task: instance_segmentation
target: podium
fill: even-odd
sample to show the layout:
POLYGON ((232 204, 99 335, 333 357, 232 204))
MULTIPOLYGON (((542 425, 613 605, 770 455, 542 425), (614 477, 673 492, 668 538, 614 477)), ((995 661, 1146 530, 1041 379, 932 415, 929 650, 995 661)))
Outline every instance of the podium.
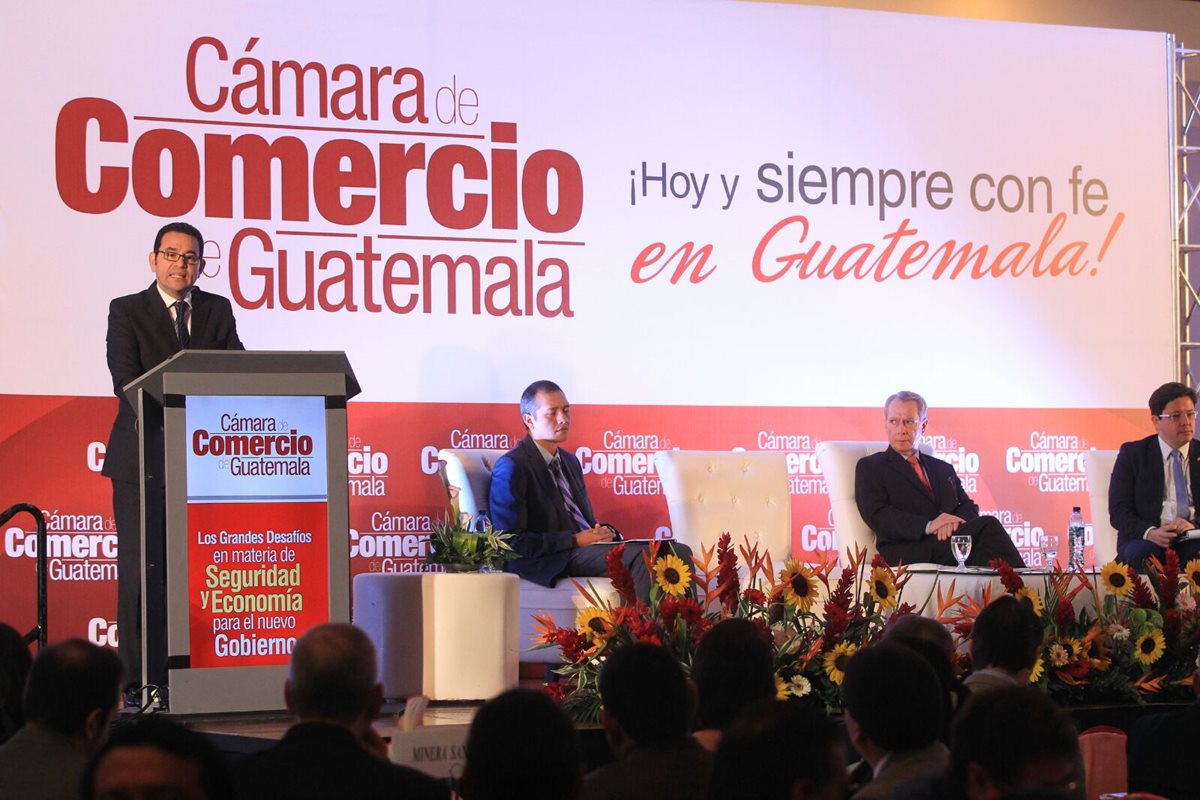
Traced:
POLYGON ((346 401, 361 391, 344 353, 183 350, 123 388, 138 415, 142 499, 141 600, 142 672, 146 684, 165 686, 164 703, 174 714, 277 710, 283 708, 283 688, 292 647, 308 628, 328 621, 350 621, 346 401), (147 476, 163 477, 165 515, 147 495, 147 476))

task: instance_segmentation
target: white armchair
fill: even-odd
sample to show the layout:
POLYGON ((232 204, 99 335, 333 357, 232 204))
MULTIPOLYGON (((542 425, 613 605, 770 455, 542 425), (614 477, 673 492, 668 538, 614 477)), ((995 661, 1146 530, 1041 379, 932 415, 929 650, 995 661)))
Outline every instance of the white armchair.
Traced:
MULTIPOLYGON (((559 627, 574 627, 578 610, 589 604, 570 579, 563 579, 554 587, 547 587, 522 579, 520 583, 520 638, 522 650, 520 661, 552 664, 561 662, 561 655, 557 647, 531 651, 527 649, 534 645, 537 635, 532 616, 535 613, 549 613, 559 627)), ((487 511, 493 465, 506 451, 500 450, 442 449, 439 453, 447 485, 459 488, 458 501, 460 512, 470 513, 473 518, 487 511)), ((610 579, 606 578, 577 579, 592 585, 601 598, 617 602, 617 596, 610 579)))
POLYGON ((792 514, 785 453, 776 452, 686 451, 657 451, 654 460, 667 502, 674 539, 690 546, 697 557, 704 548, 715 548, 720 535, 728 530, 736 547, 746 536, 778 564, 790 555, 792 514))
MULTIPOLYGON (((861 458, 884 450, 889 445, 882 441, 821 441, 816 448, 816 454, 825 478, 840 554, 844 559, 846 548, 861 548, 866 550, 868 563, 877 552, 875 535, 862 518, 855 500, 855 481, 856 465, 861 458)), ((921 452, 929 452, 924 447, 921 452)))
POLYGON ((1085 455, 1085 469, 1089 489, 1090 511, 1093 536, 1093 553, 1094 563, 1097 568, 1117 557, 1117 533, 1111 525, 1108 507, 1108 494, 1111 477, 1118 451, 1112 450, 1092 450, 1085 455))

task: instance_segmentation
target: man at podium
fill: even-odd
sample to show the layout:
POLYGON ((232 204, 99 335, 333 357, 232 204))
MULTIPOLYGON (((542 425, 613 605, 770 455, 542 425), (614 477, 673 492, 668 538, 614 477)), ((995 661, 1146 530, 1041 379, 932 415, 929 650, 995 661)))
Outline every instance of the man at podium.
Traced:
MULTIPOLYGON (((107 362, 119 404, 106 451, 102 474, 112 479, 114 514, 118 538, 118 649, 132 685, 141 684, 141 642, 139 600, 141 577, 139 463, 137 412, 123 392, 124 386, 183 349, 243 350, 230 303, 226 298, 202 291, 194 286, 204 267, 203 239, 198 229, 186 222, 172 222, 159 229, 147 262, 156 279, 146 290, 111 300, 106 337, 107 362)), ((162 471, 161 429, 147 434, 159 446, 147 447, 146 504, 149 529, 162 536, 164 513, 164 487, 162 471)))

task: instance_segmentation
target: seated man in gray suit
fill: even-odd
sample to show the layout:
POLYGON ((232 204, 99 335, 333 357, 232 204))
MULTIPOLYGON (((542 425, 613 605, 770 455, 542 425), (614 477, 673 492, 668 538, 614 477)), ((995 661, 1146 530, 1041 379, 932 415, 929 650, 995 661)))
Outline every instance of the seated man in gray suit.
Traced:
POLYGON ((1197 393, 1183 383, 1171 382, 1159 387, 1149 398, 1150 419, 1156 431, 1154 435, 1121 446, 1112 474, 1109 491, 1109 511, 1112 525, 1118 532, 1117 549, 1120 560, 1140 570, 1151 555, 1163 560, 1168 547, 1176 551, 1182 564, 1200 555, 1200 539, 1195 538, 1196 497, 1200 487, 1200 443, 1194 439, 1197 393))
POLYGON ((889 396, 884 408, 889 448, 863 458, 857 463, 855 485, 856 502, 863 519, 876 535, 878 552, 892 565, 923 562, 952 565, 957 563, 952 554, 950 538, 953 534, 969 535, 973 542, 967 565, 985 566, 996 557, 1015 567, 1025 567, 1023 561, 1007 532, 995 517, 979 515, 978 507, 966 493, 952 465, 947 462, 919 452, 918 447, 927 422, 928 407, 924 398, 914 392, 902 391, 889 396))

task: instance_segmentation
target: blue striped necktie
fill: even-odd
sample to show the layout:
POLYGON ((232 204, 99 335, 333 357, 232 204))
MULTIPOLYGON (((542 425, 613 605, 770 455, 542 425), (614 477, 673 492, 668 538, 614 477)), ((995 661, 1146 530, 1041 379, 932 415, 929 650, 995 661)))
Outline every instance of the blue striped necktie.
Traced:
POLYGON ((557 452, 548 465, 562 496, 565 506, 577 525, 577 531, 587 530, 591 527, 573 497, 571 489, 557 452))
POLYGON ((1183 473, 1181 452, 1173 449, 1171 453, 1172 467, 1172 472, 1176 502, 1176 517, 1185 519, 1189 518, 1188 486, 1183 473))

